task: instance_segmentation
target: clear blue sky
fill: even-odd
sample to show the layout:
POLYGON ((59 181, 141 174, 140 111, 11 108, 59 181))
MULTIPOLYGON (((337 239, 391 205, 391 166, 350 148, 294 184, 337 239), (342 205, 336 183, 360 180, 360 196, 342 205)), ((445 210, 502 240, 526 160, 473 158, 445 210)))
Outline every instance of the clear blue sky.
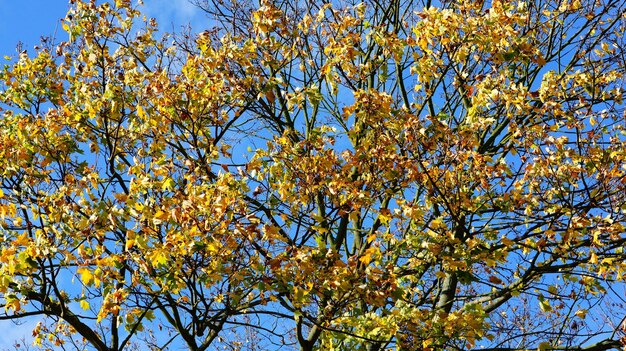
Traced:
MULTIPOLYGON (((23 47, 30 53, 34 52, 33 46, 39 43, 41 35, 52 36, 60 19, 64 17, 68 7, 68 0, 0 0, 0 53, 2 56, 15 54, 15 48, 18 41, 22 41, 24 43, 23 47)), ((65 34, 59 25, 57 32, 57 39, 65 39, 65 34)))

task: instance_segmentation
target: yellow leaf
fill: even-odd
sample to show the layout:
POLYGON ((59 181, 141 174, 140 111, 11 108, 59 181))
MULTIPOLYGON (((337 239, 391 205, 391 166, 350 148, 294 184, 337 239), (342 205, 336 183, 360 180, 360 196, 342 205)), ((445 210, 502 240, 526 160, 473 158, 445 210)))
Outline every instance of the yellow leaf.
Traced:
POLYGON ((299 306, 306 302, 306 297, 309 293, 309 290, 298 286, 294 286, 293 297, 293 304, 299 306))
POLYGON ((207 244, 207 251, 212 254, 219 252, 219 246, 214 243, 216 242, 211 242, 207 244))
POLYGON ((30 238, 28 237, 28 233, 24 233, 20 235, 15 239, 14 244, 16 246, 24 246, 30 243, 30 238))
POLYGON ((165 265, 167 262, 167 256, 163 250, 157 250, 150 256, 151 263, 153 266, 158 267, 165 265))
POLYGON ((78 270, 77 268, 77 273, 81 275, 81 281, 86 285, 91 285, 94 281, 94 277, 92 273, 89 269, 85 268, 79 268, 78 270))
POLYGON ((88 310, 90 306, 89 304, 90 303, 85 300, 81 300, 80 303, 80 307, 84 310, 88 310))
POLYGON ((164 221, 168 219, 168 217, 169 217, 167 213, 161 210, 159 210, 154 214, 153 223, 156 225, 160 224, 164 221))
POLYGON ((16 312, 17 312, 21 310, 21 305, 19 300, 17 299, 7 299, 7 301, 5 305, 5 310, 7 311, 11 309, 12 309, 16 312))
POLYGON ((142 119, 145 119, 146 117, 145 111, 144 110, 141 106, 137 106, 136 111, 137 116, 142 119))
POLYGON ((431 228, 434 229, 444 228, 445 226, 445 224, 443 218, 440 216, 436 218, 431 222, 431 228))
POLYGON ((370 254, 365 254, 359 258, 359 261, 366 265, 367 265, 371 262, 372 258, 370 254))
POLYGON ((548 312, 552 311, 552 308, 549 302, 549 301, 544 299, 539 301, 540 307, 540 309, 544 312, 548 312))
POLYGON ((173 190, 175 186, 175 183, 173 179, 171 178, 166 178, 163 182, 162 186, 162 190, 168 190, 166 191, 173 190))
POLYGON ((380 253, 379 249, 375 247, 371 247, 366 250, 365 251, 363 255, 359 258, 360 261, 366 265, 370 263, 372 259, 377 257, 380 253))

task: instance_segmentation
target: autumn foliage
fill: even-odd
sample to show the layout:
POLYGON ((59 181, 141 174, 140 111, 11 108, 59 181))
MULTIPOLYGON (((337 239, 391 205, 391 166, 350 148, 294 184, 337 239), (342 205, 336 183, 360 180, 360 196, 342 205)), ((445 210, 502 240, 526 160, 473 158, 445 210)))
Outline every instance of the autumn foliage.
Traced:
POLYGON ((624 111, 626 4, 623 0, 432 1, 428 0, 351 1, 196 1, 207 16, 208 27, 167 35, 131 1, 73 1, 63 25, 68 40, 49 40, 36 52, 7 57, 0 75, 0 320, 39 319, 28 347, 109 351, 141 349, 238 350, 605 350, 622 348, 626 265, 626 117, 624 111))

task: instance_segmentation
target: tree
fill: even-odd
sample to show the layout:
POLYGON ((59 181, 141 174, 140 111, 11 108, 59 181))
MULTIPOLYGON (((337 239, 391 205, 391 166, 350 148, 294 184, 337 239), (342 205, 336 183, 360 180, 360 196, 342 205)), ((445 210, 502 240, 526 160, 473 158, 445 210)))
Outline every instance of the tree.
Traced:
POLYGON ((214 26, 198 33, 158 34, 157 24, 130 1, 100 2, 75 0, 63 23, 70 39, 9 60, 0 74, 0 158, 2 166, 0 193, 0 302, 4 321, 38 315, 41 320, 33 332, 34 346, 104 350, 186 347, 191 350, 218 349, 385 350, 525 350, 605 350, 623 348, 626 198, 626 117, 622 101, 624 94, 626 4, 622 0, 526 1, 350 1, 196 1, 214 26))

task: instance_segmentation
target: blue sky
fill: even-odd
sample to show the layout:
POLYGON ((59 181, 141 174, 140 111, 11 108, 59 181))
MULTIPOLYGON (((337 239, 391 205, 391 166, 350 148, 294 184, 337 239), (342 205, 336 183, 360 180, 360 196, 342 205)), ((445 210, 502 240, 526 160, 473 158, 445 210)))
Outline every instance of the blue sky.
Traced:
MULTIPOLYGON (((57 41, 66 39, 66 33, 61 29, 60 19, 64 17, 68 8, 68 0, 0 0, 0 49, 0 56, 15 54, 16 44, 21 40, 24 49, 27 49, 29 54, 34 53, 33 46, 38 44, 42 35, 52 37, 56 33, 57 41)), ((162 30, 171 31, 172 29, 179 30, 183 25, 191 23, 194 28, 201 27, 206 20, 201 12, 193 5, 186 0, 144 0, 144 5, 142 11, 150 17, 155 17, 160 24, 162 30)))
MULTIPOLYGON (((68 0, 0 0, 0 47, 1 56, 15 54, 15 48, 18 41, 24 42, 24 49, 28 49, 29 53, 34 52, 33 46, 39 43, 41 35, 52 36, 54 33, 60 18, 64 17, 68 7, 68 0)), ((57 38, 61 39, 66 35, 59 26, 57 33, 57 38)))

